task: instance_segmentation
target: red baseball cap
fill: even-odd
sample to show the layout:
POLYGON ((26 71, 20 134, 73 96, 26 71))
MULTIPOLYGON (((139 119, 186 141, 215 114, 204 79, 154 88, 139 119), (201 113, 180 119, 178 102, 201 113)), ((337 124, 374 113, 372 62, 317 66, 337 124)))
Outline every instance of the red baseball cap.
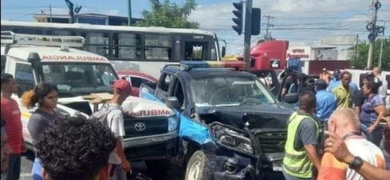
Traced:
POLYGON ((130 84, 127 80, 120 79, 120 80, 115 81, 114 85, 113 83, 113 88, 119 92, 121 93, 122 92, 126 92, 130 93, 132 92, 132 88, 130 84))

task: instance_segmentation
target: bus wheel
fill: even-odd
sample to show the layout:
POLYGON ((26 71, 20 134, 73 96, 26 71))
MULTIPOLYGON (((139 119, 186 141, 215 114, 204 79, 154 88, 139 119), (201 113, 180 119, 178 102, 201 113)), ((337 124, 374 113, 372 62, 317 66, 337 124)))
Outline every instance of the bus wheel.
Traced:
POLYGON ((185 180, 211 180, 212 178, 212 171, 210 166, 209 161, 203 151, 199 150, 193 154, 188 162, 186 169, 185 180))

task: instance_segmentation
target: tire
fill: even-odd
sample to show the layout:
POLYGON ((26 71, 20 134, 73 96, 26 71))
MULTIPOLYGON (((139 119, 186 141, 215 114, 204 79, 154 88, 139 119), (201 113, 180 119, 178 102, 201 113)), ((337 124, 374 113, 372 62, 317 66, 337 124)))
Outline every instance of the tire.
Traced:
POLYGON ((145 161, 146 167, 147 165, 148 172, 152 177, 153 180, 164 179, 166 175, 171 166, 171 162, 170 164, 169 160, 163 159, 160 160, 153 160, 145 161))
POLYGON ((212 180, 212 169, 211 169, 209 161, 203 151, 199 150, 197 150, 190 158, 186 167, 185 180, 212 180))

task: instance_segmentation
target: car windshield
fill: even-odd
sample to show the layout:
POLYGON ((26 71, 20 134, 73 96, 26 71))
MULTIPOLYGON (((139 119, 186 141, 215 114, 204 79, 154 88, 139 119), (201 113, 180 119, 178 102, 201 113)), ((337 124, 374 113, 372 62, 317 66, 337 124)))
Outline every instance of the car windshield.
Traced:
POLYGON ((257 78, 250 76, 222 76, 204 77, 191 80, 191 87, 193 96, 192 96, 196 106, 230 106, 248 104, 264 104, 275 103, 275 99, 267 90, 264 86, 257 78))
POLYGON ((117 79, 117 75, 110 64, 88 63, 47 63, 42 65, 43 69, 44 77, 45 81, 57 85, 58 91, 60 97, 71 97, 84 95, 88 95, 92 93, 111 92, 112 90, 111 86, 113 82, 117 79))

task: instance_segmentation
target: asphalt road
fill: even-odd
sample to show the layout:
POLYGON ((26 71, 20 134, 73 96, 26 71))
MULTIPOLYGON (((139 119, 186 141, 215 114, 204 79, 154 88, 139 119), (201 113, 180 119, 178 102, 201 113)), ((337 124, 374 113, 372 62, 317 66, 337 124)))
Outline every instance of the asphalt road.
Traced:
MULTIPOLYGON (((32 154, 28 154, 28 156, 23 156, 22 159, 21 176, 20 180, 31 180, 32 178, 32 176, 31 171, 33 162, 31 159, 32 154)), ((169 171, 167 174, 168 175, 160 180, 182 180, 183 178, 183 172, 182 168, 175 166, 173 166, 169 171)), ((133 168, 146 174, 148 173, 145 164, 142 162, 132 162, 132 164, 133 168)), ((390 163, 390 155, 383 151, 386 158, 387 163, 390 163)))
MULTIPOLYGON (((33 155, 31 152, 27 152, 23 157, 22 155, 21 166, 21 173, 20 180, 31 180, 32 176, 31 172, 33 164, 33 155)), ((182 180, 183 178, 183 169, 177 166, 172 166, 172 167, 167 174, 167 176, 159 180, 182 180)), ((134 169, 146 175, 148 174, 146 166, 143 162, 132 162, 131 164, 134 169)))

